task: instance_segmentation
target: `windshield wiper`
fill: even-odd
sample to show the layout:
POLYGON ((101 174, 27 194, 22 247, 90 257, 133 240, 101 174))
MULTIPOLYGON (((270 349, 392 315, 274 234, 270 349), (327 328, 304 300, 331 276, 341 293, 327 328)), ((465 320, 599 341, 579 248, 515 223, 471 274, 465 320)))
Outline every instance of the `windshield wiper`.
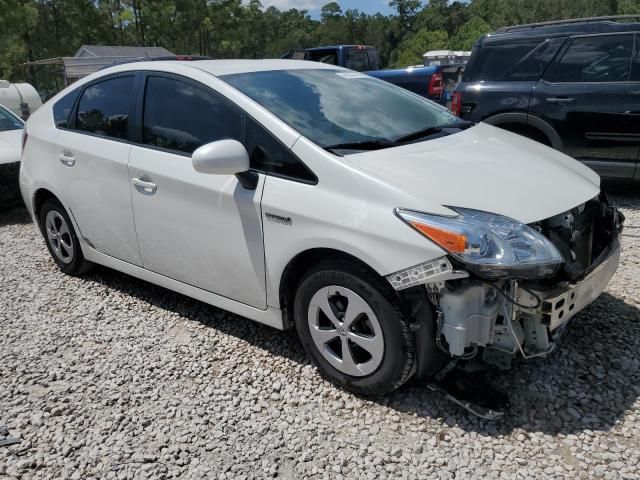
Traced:
POLYGON ((375 150, 387 148, 394 146, 396 142, 392 142, 387 140, 367 140, 358 142, 341 143, 322 147, 327 151, 337 150, 375 150))
POLYGON ((327 151, 341 150, 376 150, 393 147, 405 143, 442 132, 448 134, 452 132, 445 132, 451 128, 467 128, 473 125, 473 122, 465 121, 462 121, 451 124, 438 126, 431 126, 403 136, 390 140, 383 139, 367 140, 356 142, 341 143, 322 147, 327 151))
POLYGON ((465 121, 462 121, 451 124, 438 126, 431 126, 394 139, 395 144, 408 142, 433 135, 442 132, 446 129, 453 128, 467 128, 473 125, 473 122, 465 121))

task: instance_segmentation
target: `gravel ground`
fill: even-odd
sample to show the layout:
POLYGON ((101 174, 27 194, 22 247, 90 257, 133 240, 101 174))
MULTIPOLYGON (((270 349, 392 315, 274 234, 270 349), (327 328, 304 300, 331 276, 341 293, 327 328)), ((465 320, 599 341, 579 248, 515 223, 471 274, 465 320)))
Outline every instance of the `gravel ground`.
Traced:
POLYGON ((520 363, 496 380, 511 393, 512 408, 502 421, 489 422, 474 418, 416 382, 383 399, 372 401, 348 394, 323 381, 307 361, 293 333, 280 332, 102 267, 81 280, 60 274, 23 209, 0 213, 0 425, 8 426, 8 435, 22 440, 18 445, 0 447, 0 478, 65 478, 316 478, 640 478, 640 196, 619 193, 615 198, 627 216, 622 265, 605 294, 576 318, 562 346, 549 359, 520 363))

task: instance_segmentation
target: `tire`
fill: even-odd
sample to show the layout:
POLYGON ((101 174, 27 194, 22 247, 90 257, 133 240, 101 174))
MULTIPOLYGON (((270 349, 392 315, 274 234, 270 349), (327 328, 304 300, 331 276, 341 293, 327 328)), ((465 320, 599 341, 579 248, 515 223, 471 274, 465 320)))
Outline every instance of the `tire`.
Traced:
POLYGON ((85 259, 82 253, 78 238, 73 228, 73 225, 65 209, 57 200, 50 199, 45 201, 40 210, 39 218, 42 233, 47 247, 53 259, 61 271, 69 275, 77 276, 87 272, 94 265, 85 259))
POLYGON ((297 332, 303 346, 323 377, 337 385, 358 394, 370 396, 386 394, 397 389, 409 379, 415 370, 415 339, 395 291, 379 276, 365 267, 342 259, 328 259, 315 266, 304 275, 297 289, 294 304, 294 318, 297 332))

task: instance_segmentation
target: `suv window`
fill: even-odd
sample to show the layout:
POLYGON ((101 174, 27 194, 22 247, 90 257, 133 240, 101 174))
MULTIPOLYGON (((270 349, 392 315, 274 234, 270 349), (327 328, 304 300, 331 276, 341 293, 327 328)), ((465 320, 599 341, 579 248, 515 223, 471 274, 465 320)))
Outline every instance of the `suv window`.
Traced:
POLYGON ((79 93, 80 89, 76 89, 63 97, 54 104, 53 109, 54 122, 57 127, 66 128, 68 125, 69 117, 79 93))
POLYGON ((75 129, 115 138, 128 138, 128 121, 134 80, 134 76, 123 76, 102 81, 85 88, 80 99, 77 112, 75 129))
POLYGON ((538 81, 544 71, 566 39, 566 37, 562 38, 549 39, 545 41, 532 50, 527 54, 502 76, 501 80, 520 81, 538 81))
POLYGON ((191 153, 199 147, 207 143, 224 139, 242 140, 242 116, 238 109, 223 97, 212 90, 176 79, 150 75, 147 80, 143 114, 143 143, 149 145, 187 153, 191 153))
POLYGON ((348 49, 346 53, 346 57, 345 66, 346 68, 358 71, 363 71, 370 70, 369 65, 369 59, 366 50, 361 48, 359 49, 354 48, 352 49, 348 49))
MULTIPOLYGON (((462 81, 469 82, 483 81, 514 80, 523 80, 530 77, 532 72, 532 66, 527 67, 523 65, 518 75, 515 68, 541 45, 541 42, 530 42, 526 43, 493 45, 485 45, 474 49, 469 63, 465 70, 462 81), (512 71, 516 74, 516 78, 507 78, 512 71)), ((542 72, 540 71, 535 79, 537 80, 542 72)))
POLYGON ((629 80, 634 40, 634 34, 625 35, 609 35, 582 37, 573 38, 568 47, 558 60, 551 65, 545 75, 545 79, 551 82, 617 82, 629 80))
POLYGON ((640 81, 640 35, 636 35, 635 42, 635 53, 632 65, 631 81, 640 81))
POLYGON ((283 145, 275 138, 263 127, 250 117, 247 117, 247 151, 249 152, 251 163, 251 168, 268 173, 313 183, 317 182, 315 175, 287 148, 283 145))

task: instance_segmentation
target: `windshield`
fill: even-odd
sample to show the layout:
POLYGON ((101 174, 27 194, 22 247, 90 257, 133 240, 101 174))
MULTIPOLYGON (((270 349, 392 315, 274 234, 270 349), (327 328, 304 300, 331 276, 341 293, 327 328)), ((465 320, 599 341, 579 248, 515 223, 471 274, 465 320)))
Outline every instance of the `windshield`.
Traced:
POLYGON ((442 107, 396 86, 360 73, 342 70, 324 69, 305 69, 256 72, 220 76, 220 78, 257 102, 310 140, 322 147, 369 142, 393 146, 393 142, 419 132, 457 124, 461 121, 442 107))
POLYGON ((0 132, 12 130, 17 130, 23 128, 23 124, 17 117, 10 113, 2 107, 0 107, 0 132))

